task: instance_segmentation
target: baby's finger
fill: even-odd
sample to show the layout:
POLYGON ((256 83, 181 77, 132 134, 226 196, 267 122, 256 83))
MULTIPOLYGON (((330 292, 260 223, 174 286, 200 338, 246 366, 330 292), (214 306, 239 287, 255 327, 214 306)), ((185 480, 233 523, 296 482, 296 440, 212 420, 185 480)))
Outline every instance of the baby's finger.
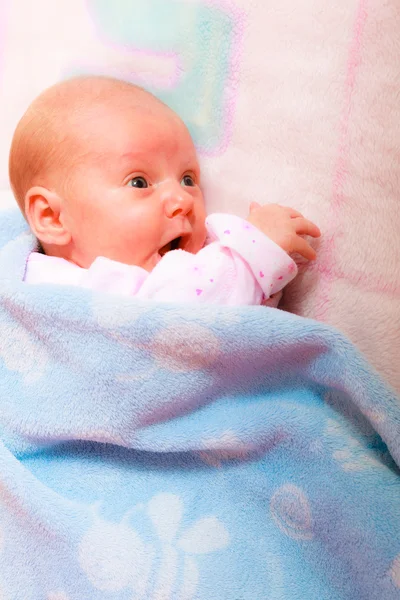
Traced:
POLYGON ((249 207, 250 213, 259 208, 261 208, 261 205, 259 203, 255 202, 251 202, 249 207))
POLYGON ((292 208, 288 207, 288 211, 291 218, 304 218, 302 214, 298 211, 292 208))
POLYGON ((306 219, 302 218, 298 218, 293 221, 293 223, 295 230, 298 235, 308 235, 312 237, 317 238, 321 236, 321 232, 319 228, 312 222, 306 219))
POLYGON ((310 245, 307 241, 302 238, 298 236, 294 245, 293 251, 299 254, 308 260, 315 260, 317 256, 316 252, 310 245))

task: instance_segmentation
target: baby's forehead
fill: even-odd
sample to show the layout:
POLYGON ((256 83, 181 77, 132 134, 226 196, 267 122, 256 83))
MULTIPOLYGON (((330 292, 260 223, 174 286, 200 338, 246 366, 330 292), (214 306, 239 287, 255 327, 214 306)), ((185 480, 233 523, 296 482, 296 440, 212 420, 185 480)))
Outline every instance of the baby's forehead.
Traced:
POLYGON ((178 115, 165 105, 160 105, 151 102, 147 103, 138 103, 134 99, 130 101, 110 103, 88 104, 77 114, 77 123, 78 129, 82 134, 91 132, 108 133, 110 127, 116 133, 123 129, 127 131, 136 130, 138 131, 145 130, 150 134, 155 130, 161 133, 181 131, 186 130, 186 126, 178 115))
POLYGON ((143 153, 152 151, 157 147, 163 144, 178 144, 187 148, 194 146, 189 132, 186 126, 177 114, 167 107, 149 106, 143 106, 132 104, 127 104, 123 106, 100 106, 81 114, 76 131, 83 144, 95 151, 97 147, 102 154, 106 149, 112 153, 127 153, 132 150, 139 150, 143 153))
POLYGON ((189 133, 181 120, 171 121, 164 115, 142 115, 140 121, 136 122, 131 120, 128 127, 126 118, 118 114, 118 120, 111 119, 109 128, 103 120, 98 122, 98 126, 90 127, 86 122, 86 129, 81 130, 80 150, 74 161, 75 167, 80 173, 82 169, 87 177, 90 172, 103 173, 106 177, 119 178, 123 177, 133 170, 138 169, 150 170, 154 173, 157 164, 170 165, 172 169, 183 170, 190 169, 197 172, 199 168, 197 153, 189 133), (151 133, 148 128, 151 122, 151 133), (182 128, 179 134, 178 128, 182 128))

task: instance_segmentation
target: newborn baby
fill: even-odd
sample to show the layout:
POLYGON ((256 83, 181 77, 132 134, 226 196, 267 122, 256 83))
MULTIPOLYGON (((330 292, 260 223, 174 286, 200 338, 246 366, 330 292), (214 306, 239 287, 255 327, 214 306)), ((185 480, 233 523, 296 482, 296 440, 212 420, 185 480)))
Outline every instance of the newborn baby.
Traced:
POLYGON ((106 77, 84 77, 62 82, 45 91, 33 102, 17 126, 10 153, 10 182, 19 205, 39 243, 38 250, 30 255, 24 280, 29 284, 48 283, 73 285, 160 301, 184 301, 226 304, 262 304, 295 277, 298 268, 289 255, 295 252, 307 259, 315 259, 315 252, 302 235, 319 237, 319 228, 296 211, 276 205, 261 206, 252 202, 247 220, 228 214, 206 215, 196 151, 186 126, 174 112, 148 92, 131 84, 106 77))

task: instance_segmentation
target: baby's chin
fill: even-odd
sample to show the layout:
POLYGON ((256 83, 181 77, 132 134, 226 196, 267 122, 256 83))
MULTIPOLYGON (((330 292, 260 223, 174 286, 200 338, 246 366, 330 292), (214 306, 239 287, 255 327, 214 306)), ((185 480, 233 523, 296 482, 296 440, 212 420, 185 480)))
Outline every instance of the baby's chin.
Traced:
POLYGON ((191 254, 197 254, 204 246, 206 240, 206 236, 204 232, 204 237, 202 234, 197 236, 190 239, 187 244, 183 243, 182 247, 170 250, 164 254, 156 252, 143 262, 140 266, 149 272, 151 272, 164 257, 170 252, 183 251, 187 252, 191 254))
POLYGON ((132 265, 138 266, 149 272, 151 272, 157 265, 160 261, 162 257, 157 253, 156 253, 149 257, 145 260, 140 263, 136 262, 132 263, 132 265))
POLYGON ((157 252, 150 257, 141 265, 140 266, 147 271, 150 272, 155 268, 158 264, 168 253, 166 253, 163 255, 157 252))

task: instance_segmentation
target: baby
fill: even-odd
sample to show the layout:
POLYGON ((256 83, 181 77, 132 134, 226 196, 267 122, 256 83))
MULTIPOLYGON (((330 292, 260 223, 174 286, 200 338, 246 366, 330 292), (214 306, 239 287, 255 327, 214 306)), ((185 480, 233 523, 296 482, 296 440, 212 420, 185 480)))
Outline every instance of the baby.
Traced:
POLYGON ((174 112, 145 90, 126 82, 104 77, 83 77, 62 82, 45 91, 31 105, 17 126, 10 153, 10 182, 19 205, 39 243, 38 250, 29 256, 24 280, 30 284, 49 283, 73 285, 160 301, 187 301, 237 305, 262 303, 281 290, 297 274, 297 267, 289 255, 295 252, 310 260, 315 259, 315 251, 302 236, 320 237, 319 228, 294 210, 276 205, 261 206, 253 201, 247 220, 225 214, 206 215, 201 185, 199 165, 194 145, 186 126, 174 112))

